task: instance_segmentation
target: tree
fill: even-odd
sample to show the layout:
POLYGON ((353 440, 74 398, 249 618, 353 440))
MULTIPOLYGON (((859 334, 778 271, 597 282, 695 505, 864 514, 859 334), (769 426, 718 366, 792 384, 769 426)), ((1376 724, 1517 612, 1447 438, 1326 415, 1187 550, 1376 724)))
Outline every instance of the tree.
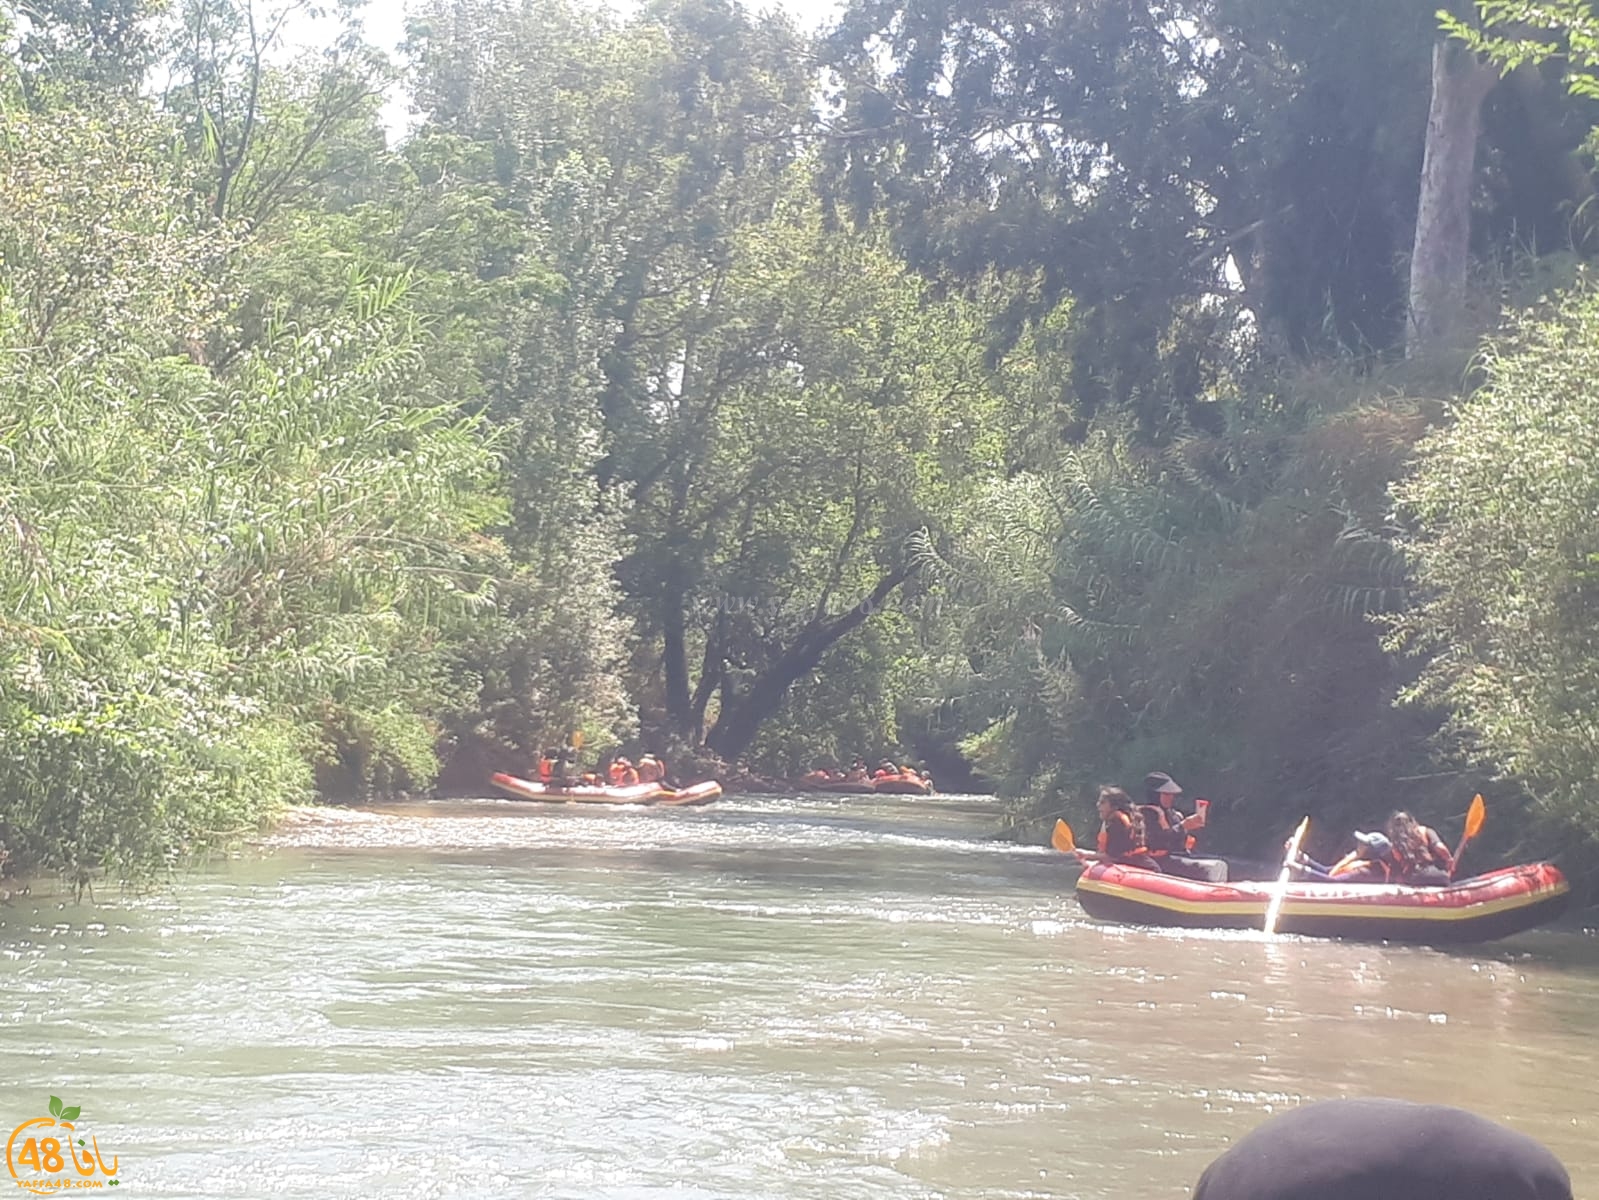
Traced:
POLYGON ((1498 81, 1499 71, 1467 48, 1442 38, 1433 46, 1431 97, 1414 240, 1411 255, 1406 355, 1415 359, 1453 346, 1467 332, 1462 325, 1471 246, 1471 215, 1483 102, 1498 81))
POLYGON ((360 40, 354 0, 341 0, 333 6, 344 25, 325 51, 287 67, 272 64, 283 51, 284 28, 292 19, 325 14, 312 0, 182 0, 172 53, 172 69, 165 99, 168 108, 186 121, 192 141, 212 161, 211 206, 217 219, 238 219, 259 227, 277 210, 349 163, 350 135, 383 145, 374 117, 392 73, 381 55, 360 40))
POLYGON ((1038 315, 1069 295, 1077 328, 1069 402, 1080 422, 1105 407, 1133 409, 1146 436, 1158 432, 1175 412, 1202 421, 1207 391, 1251 345, 1274 357, 1392 346, 1403 337, 1404 297, 1393 263, 1409 246, 1424 118, 1426 54, 1433 39, 1432 4, 1372 0, 1334 6, 1218 0, 1172 5, 1085 0, 1046 8, 1002 0, 974 5, 927 0, 860 0, 849 8, 828 49, 846 81, 830 140, 840 202, 887 207, 913 264, 977 277, 990 268, 1038 275, 1031 301, 1012 315, 1038 315))
POLYGON ((16 45, 16 60, 27 98, 36 107, 58 102, 70 104, 105 98, 110 93, 129 99, 143 83, 157 56, 151 26, 159 6, 152 0, 23 0, 8 7, 20 17, 22 33, 16 45))
POLYGON ((1391 646, 1417 654, 1424 667, 1408 698, 1449 709, 1454 743, 1465 756, 1526 784, 1541 803, 1534 813, 1549 828, 1592 841, 1592 780, 1599 765, 1599 645, 1595 644, 1591 613, 1599 595, 1599 540, 1592 516, 1599 502, 1599 420, 1590 383, 1599 364, 1599 296, 1582 289, 1549 311, 1522 316, 1481 354, 1485 384, 1454 408, 1454 420, 1421 442, 1415 474, 1395 491, 1407 526, 1400 544, 1410 561, 1418 603, 1391 621, 1391 646))
POLYGON ((538 544, 552 524, 577 515, 547 499, 547 484, 585 466, 591 445, 595 500, 624 514, 618 578, 641 639, 635 664, 650 732, 735 757, 750 745, 793 687, 885 606, 915 572, 905 539, 937 521, 953 481, 990 453, 978 410, 987 402, 972 311, 937 297, 896 265, 877 237, 834 232, 811 201, 799 141, 814 120, 804 45, 785 20, 753 20, 734 4, 696 1, 656 7, 621 28, 586 22, 559 5, 440 4, 422 14, 416 36, 433 126, 490 146, 507 207, 538 223, 538 279, 529 277, 503 326, 516 346, 489 410, 526 445, 513 467, 518 543, 538 544))
POLYGON ((227 317, 235 244, 194 192, 195 169, 171 127, 134 103, 103 113, 64 109, 8 118, 0 149, 0 248, 0 450, 10 468, 0 479, 0 729, 0 835, 26 864, 61 867, 83 881, 101 866, 146 875, 207 838, 241 831, 311 789, 314 765, 341 758, 364 784, 427 782, 436 768, 432 723, 442 705, 440 633, 491 597, 475 535, 500 513, 483 429, 456 411, 448 381, 430 373, 432 334, 410 300, 405 273, 352 270, 338 306, 270 322, 260 340, 218 370, 190 350, 227 317))

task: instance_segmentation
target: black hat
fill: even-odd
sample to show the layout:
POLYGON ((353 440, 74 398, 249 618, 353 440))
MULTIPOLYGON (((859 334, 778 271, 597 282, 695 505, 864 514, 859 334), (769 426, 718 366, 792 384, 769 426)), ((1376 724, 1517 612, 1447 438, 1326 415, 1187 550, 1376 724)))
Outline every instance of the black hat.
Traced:
POLYGON ((1147 774, 1144 782, 1147 791, 1179 794, 1184 790, 1167 773, 1158 771, 1147 774))

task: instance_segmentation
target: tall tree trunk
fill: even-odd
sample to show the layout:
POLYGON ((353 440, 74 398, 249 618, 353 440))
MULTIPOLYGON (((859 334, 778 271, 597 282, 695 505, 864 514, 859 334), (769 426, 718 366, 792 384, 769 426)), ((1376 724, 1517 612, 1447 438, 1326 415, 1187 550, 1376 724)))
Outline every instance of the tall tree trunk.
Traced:
POLYGON ((1479 62, 1473 53, 1461 46, 1440 40, 1433 49, 1431 99, 1411 264, 1406 354, 1412 359, 1448 345, 1460 332, 1468 270, 1471 202, 1482 103, 1498 79, 1497 67, 1479 62))
POLYGON ((876 613, 890 594, 912 574, 913 568, 906 565, 881 579, 866 598, 836 618, 812 621, 790 647, 754 680, 747 693, 731 701, 724 690, 722 711, 706 739, 707 746, 726 761, 734 761, 748 749, 763 722, 778 712, 791 686, 816 668, 830 648, 876 613))
POLYGON ((673 732, 680 737, 691 737, 696 733, 694 707, 690 693, 687 659, 687 626, 682 564, 674 554, 661 585, 659 616, 662 629, 662 658, 666 710, 669 724, 673 732))

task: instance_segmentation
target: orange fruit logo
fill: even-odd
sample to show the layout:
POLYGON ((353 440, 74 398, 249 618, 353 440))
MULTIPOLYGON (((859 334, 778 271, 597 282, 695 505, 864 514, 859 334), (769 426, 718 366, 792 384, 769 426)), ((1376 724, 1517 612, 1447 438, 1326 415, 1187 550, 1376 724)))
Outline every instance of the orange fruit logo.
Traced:
POLYGON ((50 1096, 49 1115, 25 1121, 12 1131, 6 1145, 6 1166, 17 1186, 34 1194, 48 1195, 66 1191, 120 1186, 118 1159, 113 1155, 108 1166, 94 1137, 82 1138, 74 1123, 81 1113, 78 1106, 66 1107, 58 1097, 50 1096))

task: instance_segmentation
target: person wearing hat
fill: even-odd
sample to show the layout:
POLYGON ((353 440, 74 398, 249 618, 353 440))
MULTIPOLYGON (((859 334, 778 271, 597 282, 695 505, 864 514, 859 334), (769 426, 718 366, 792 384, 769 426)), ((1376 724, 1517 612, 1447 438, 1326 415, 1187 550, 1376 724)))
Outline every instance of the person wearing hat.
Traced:
POLYGON ((1144 820, 1149 853, 1160 861, 1163 870, 1173 875, 1205 882, 1227 882, 1227 865, 1223 860, 1193 857, 1191 853, 1195 845, 1194 833, 1206 826, 1204 811, 1186 815, 1176 805, 1184 789, 1165 772, 1155 771, 1145 776, 1145 798, 1140 808, 1144 820))
POLYGON ((1329 867, 1316 862, 1301 852, 1295 865, 1309 879, 1341 883, 1387 883, 1397 881, 1402 874, 1403 866, 1386 836, 1382 833, 1357 831, 1352 835, 1356 843, 1355 849, 1337 863, 1329 867))

